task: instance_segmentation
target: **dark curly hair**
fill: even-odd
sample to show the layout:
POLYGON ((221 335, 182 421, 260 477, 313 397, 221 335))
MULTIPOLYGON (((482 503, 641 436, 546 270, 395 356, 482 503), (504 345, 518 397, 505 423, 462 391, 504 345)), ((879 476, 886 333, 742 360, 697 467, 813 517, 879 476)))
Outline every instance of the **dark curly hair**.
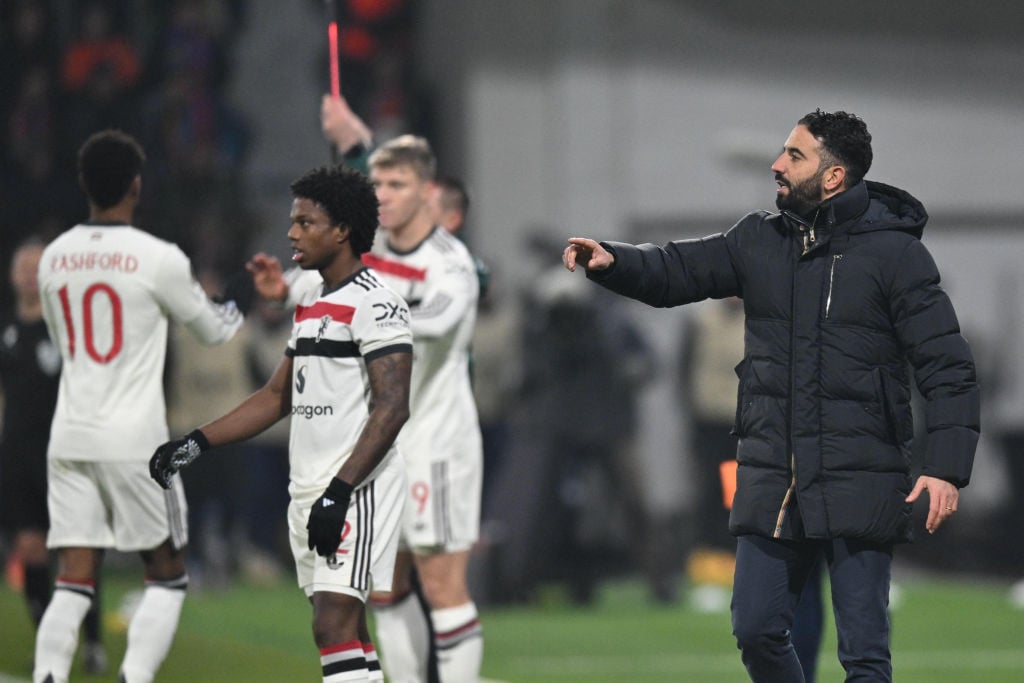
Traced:
POLYGON ((90 202, 102 210, 116 205, 125 197, 133 181, 140 173, 146 157, 142 147, 135 138, 122 131, 114 129, 108 129, 92 134, 78 150, 79 181, 90 202))
POLYGON ((870 168, 873 158, 871 143, 872 137, 862 119, 855 115, 844 111, 828 112, 817 109, 799 120, 798 124, 805 126, 813 136, 821 142, 824 152, 822 159, 822 166, 838 165, 846 168, 846 188, 852 187, 861 181, 870 168))
POLYGON ((370 250, 378 223, 378 202, 374 188, 365 175, 358 171, 338 165, 313 169, 291 183, 290 188, 294 197, 308 199, 319 205, 327 214, 333 224, 341 225, 350 228, 350 243, 354 252, 358 256, 370 250))

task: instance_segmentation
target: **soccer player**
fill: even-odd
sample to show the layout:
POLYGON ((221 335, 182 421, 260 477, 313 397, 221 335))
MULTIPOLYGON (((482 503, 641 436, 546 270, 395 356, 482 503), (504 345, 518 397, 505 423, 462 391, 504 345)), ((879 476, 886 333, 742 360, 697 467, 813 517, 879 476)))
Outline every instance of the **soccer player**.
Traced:
POLYGON ((465 219, 469 206, 469 198, 464 185, 459 179, 451 176, 438 176, 434 182, 435 191, 431 193, 429 204, 434 224, 442 226, 453 234, 459 233, 465 224, 465 219))
POLYGON ((296 309, 292 335, 280 364, 268 383, 227 414, 157 449, 150 462, 151 474, 165 489, 179 480, 171 476, 207 449, 246 439, 261 432, 285 416, 291 416, 288 526, 300 586, 312 602, 314 638, 320 650, 323 682, 382 680, 380 666, 369 634, 364 606, 371 589, 390 590, 404 502, 405 469, 394 442, 409 414, 409 391, 412 363, 412 336, 407 305, 359 258, 372 246, 377 220, 377 199, 369 182, 357 171, 338 167, 312 170, 292 183, 293 200, 288 237, 292 244, 293 260, 301 269, 319 272, 319 285, 306 292, 296 309))
MULTIPOLYGON (((434 190, 431 194, 428 202, 429 210, 433 224, 444 228, 451 233, 465 240, 464 231, 466 218, 470 203, 468 194, 463 182, 452 176, 437 176, 433 182, 434 190)), ((477 256, 471 254, 479 283, 479 300, 486 300, 491 274, 487 264, 477 256)))
MULTIPOLYGON (((444 683, 478 680, 483 651, 483 637, 476 607, 468 590, 467 573, 470 550, 478 538, 483 464, 481 434, 470 380, 469 357, 479 291, 475 262, 465 246, 445 228, 435 224, 430 204, 437 162, 426 139, 405 134, 384 144, 369 156, 370 176, 380 202, 379 225, 385 237, 362 259, 404 298, 411 310, 415 361, 411 383, 410 418, 398 438, 408 477, 406 510, 392 593, 375 592, 371 597, 385 673, 392 682, 427 680, 432 628, 440 680, 444 683), (412 589, 411 576, 414 565, 430 610, 428 623, 412 589)), ((258 293, 271 300, 293 299, 309 284, 302 278, 283 277, 275 259, 258 254, 250 263, 258 293)))
POLYGON ((143 232, 130 224, 141 193, 144 151, 135 139, 121 131, 107 130, 91 135, 78 152, 79 180, 89 202, 89 220, 64 232, 44 250, 39 268, 39 285, 46 326, 62 357, 62 372, 48 449, 48 547, 58 549, 59 567, 55 590, 37 631, 33 682, 65 683, 68 677, 80 623, 92 603, 101 550, 112 545, 122 551, 139 551, 145 568, 146 588, 129 626, 127 648, 119 678, 126 683, 151 682, 173 641, 187 585, 183 551, 187 538, 184 491, 179 483, 165 493, 148 478, 147 457, 167 436, 162 378, 169 316, 181 322, 202 340, 213 345, 230 339, 244 320, 234 303, 213 304, 192 276, 190 262, 178 247, 143 232))
POLYGON ((410 561, 414 562, 431 614, 441 682, 477 681, 483 650, 482 628, 466 582, 469 553, 478 536, 482 474, 481 436, 468 365, 479 290, 475 262, 465 246, 444 228, 434 225, 428 204, 437 167, 433 152, 425 139, 407 134, 389 141, 369 156, 370 176, 381 204, 379 222, 386 239, 381 248, 364 259, 401 293, 410 306, 416 358, 412 383, 411 418, 398 439, 407 463, 409 486, 403 541, 407 551, 399 554, 396 592, 378 596, 378 605, 387 600, 387 607, 374 611, 388 671, 396 681, 417 679, 410 671, 423 671, 427 652, 415 622, 420 612, 407 598, 410 561))

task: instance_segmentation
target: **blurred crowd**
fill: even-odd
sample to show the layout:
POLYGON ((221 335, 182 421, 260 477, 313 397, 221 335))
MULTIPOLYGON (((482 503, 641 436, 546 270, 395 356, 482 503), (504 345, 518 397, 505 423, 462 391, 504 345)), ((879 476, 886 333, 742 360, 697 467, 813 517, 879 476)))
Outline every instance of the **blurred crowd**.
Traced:
POLYGON ((136 3, 123 0, 83 0, 71 2, 10 0, 4 1, 0 45, 4 64, 0 115, 3 121, 0 165, 3 245, 5 254, 27 234, 51 236, 85 217, 84 200, 76 185, 74 153, 89 134, 106 127, 120 128, 142 140, 148 156, 146 186, 138 223, 154 234, 176 242, 205 265, 217 266, 237 260, 245 246, 240 174, 250 142, 250 132, 242 115, 223 95, 232 75, 233 37, 244 20, 244 3, 235 1, 187 0, 136 3))

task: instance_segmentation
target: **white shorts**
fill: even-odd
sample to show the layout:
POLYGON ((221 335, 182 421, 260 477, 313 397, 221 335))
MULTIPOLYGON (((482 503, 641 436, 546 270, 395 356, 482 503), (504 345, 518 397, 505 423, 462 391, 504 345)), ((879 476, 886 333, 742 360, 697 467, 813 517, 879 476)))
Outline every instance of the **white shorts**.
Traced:
POLYGON ((468 551, 478 539, 481 502, 482 466, 466 460, 448 459, 422 463, 407 461, 406 468, 408 481, 401 549, 424 553, 468 551))
POLYGON ((389 591, 392 583, 402 513, 405 478, 401 458, 393 458, 373 481, 362 485, 354 491, 348 508, 341 544, 335 556, 335 566, 329 566, 325 557, 318 556, 315 550, 309 550, 307 524, 310 510, 316 498, 300 502, 293 498, 288 507, 288 521, 290 545, 296 565, 298 585, 309 597, 315 592, 330 592, 347 594, 365 602, 370 591, 389 591))
POLYGON ((49 548, 115 548, 123 552, 155 549, 170 537, 175 549, 184 547, 188 539, 186 499, 180 477, 173 477, 171 489, 164 491, 150 476, 147 462, 111 462, 71 461, 51 458, 48 462, 48 508, 50 520, 47 542, 49 548))

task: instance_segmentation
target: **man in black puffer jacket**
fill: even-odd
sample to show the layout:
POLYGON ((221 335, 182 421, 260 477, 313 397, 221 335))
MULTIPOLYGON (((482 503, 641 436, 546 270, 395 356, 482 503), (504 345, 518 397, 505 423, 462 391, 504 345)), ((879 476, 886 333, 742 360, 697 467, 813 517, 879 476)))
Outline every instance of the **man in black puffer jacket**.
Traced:
POLYGON ((863 121, 850 113, 816 111, 801 118, 772 167, 777 184, 777 213, 752 212, 724 234, 654 246, 570 238, 562 259, 569 270, 582 265, 590 279, 615 292, 661 308, 734 295, 743 298, 745 310, 745 356, 737 369, 739 388, 734 430, 739 437, 737 486, 729 527, 738 538, 732 614, 734 632, 751 680, 789 682, 804 680, 790 641, 793 610, 814 560, 824 553, 830 572, 841 660, 850 681, 891 681, 887 607, 893 544, 911 540, 911 505, 926 491, 929 509, 925 528, 932 534, 957 508, 959 490, 969 482, 979 431, 979 395, 972 356, 933 260, 920 240, 928 216, 920 203, 905 191, 863 179, 872 161, 871 138, 863 121), (919 477, 910 477, 912 426, 909 368, 926 403, 927 448, 919 477))

